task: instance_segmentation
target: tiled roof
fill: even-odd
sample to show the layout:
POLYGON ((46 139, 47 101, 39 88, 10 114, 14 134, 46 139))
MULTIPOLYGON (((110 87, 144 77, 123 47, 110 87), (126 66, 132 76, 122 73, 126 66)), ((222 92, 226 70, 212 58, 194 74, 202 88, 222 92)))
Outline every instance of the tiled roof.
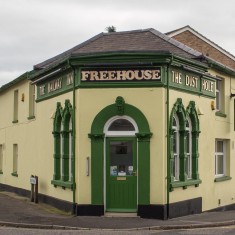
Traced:
POLYGON ((162 33, 154 29, 146 29, 144 30, 138 30, 121 32, 107 33, 102 33, 79 45, 67 51, 52 58, 34 66, 35 69, 45 68, 53 64, 66 59, 72 56, 78 56, 84 54, 102 53, 109 52, 154 52, 158 53, 163 52, 167 52, 188 58, 194 58, 202 54, 192 49, 162 33))
POLYGON ((208 43, 212 46, 220 51, 224 54, 231 58, 231 59, 235 60, 235 56, 223 48, 206 37, 188 25, 183 27, 166 33, 166 35, 170 35, 168 36, 172 37, 185 31, 187 31, 187 30, 196 35, 203 40, 208 43))

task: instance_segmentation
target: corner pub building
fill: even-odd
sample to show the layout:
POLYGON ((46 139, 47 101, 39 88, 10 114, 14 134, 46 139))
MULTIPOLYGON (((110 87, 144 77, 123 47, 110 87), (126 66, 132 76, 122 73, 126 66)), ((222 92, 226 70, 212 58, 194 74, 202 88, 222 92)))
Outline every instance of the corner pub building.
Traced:
MULTIPOLYGON (((235 68, 189 47, 172 38, 153 29, 122 32, 102 33, 63 53, 34 66, 33 70, 24 74, 0 88, 0 190, 15 192, 22 195, 30 196, 30 175, 37 175, 39 180, 39 201, 43 201, 64 210, 72 211, 79 216, 101 216, 109 212, 134 213, 143 218, 165 219, 207 211, 234 208, 235 186, 235 170, 234 147, 235 133, 234 118, 235 68)), ((212 48, 235 64, 235 58, 216 44, 210 43, 212 48)))

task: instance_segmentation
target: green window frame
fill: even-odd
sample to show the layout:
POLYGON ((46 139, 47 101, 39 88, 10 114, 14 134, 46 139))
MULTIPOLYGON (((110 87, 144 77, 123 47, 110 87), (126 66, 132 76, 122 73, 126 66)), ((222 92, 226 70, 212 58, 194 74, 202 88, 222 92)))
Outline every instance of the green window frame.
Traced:
POLYGON ((74 125, 73 127, 72 113, 73 111, 72 106, 69 100, 65 100, 65 106, 63 109, 60 102, 58 102, 55 114, 53 128, 53 132, 52 132, 54 139, 54 171, 53 180, 50 182, 55 186, 60 186, 64 188, 68 188, 73 189, 73 181, 72 168, 72 164, 74 156, 72 145, 73 139, 73 131, 74 125))
POLYGON ((187 109, 185 109, 181 98, 178 98, 173 106, 170 117, 170 131, 169 129, 170 137, 170 191, 173 191, 174 188, 181 187, 184 189, 191 185, 199 186, 201 182, 199 178, 198 167, 198 156, 199 158, 198 149, 198 140, 200 131, 199 128, 199 121, 194 101, 190 101, 187 109), (178 157, 178 163, 176 160, 176 154, 178 157))

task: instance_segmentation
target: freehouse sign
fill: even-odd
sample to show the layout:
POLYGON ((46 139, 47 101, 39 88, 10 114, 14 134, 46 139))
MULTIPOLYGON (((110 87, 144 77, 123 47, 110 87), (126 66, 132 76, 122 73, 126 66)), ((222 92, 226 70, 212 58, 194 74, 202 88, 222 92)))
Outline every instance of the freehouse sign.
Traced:
POLYGON ((84 82, 114 82, 141 81, 160 81, 161 79, 161 71, 159 67, 158 68, 144 69, 121 69, 113 70, 115 69, 109 70, 82 70, 81 73, 81 81, 84 82))

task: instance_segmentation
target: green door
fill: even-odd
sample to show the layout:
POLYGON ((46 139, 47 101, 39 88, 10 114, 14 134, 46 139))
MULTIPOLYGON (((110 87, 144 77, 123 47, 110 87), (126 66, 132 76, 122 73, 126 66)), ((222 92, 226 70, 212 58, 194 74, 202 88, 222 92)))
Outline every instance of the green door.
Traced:
POLYGON ((136 138, 119 137, 117 138, 107 138, 106 144, 107 148, 106 157, 106 211, 121 212, 137 212, 137 151, 136 138))

